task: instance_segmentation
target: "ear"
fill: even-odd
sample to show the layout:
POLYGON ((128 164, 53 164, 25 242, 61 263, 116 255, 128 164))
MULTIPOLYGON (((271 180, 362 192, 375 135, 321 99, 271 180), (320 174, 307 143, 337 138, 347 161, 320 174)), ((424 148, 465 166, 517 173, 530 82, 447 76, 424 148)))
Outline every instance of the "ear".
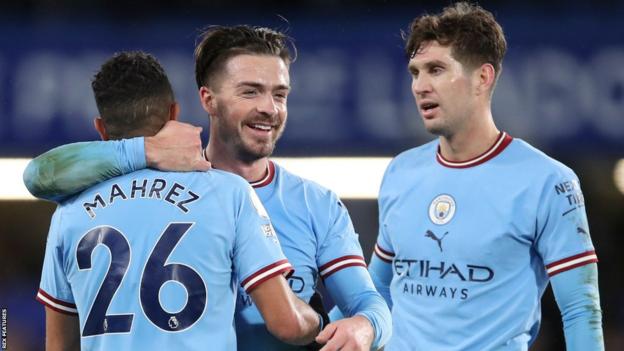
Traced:
POLYGON ((97 131, 100 135, 101 139, 105 141, 109 140, 109 138, 108 134, 106 130, 105 124, 103 120, 100 116, 97 116, 94 120, 94 126, 97 131))
POLYGON ((180 110, 180 106, 177 102, 173 102, 170 106, 169 113, 169 120, 176 121, 179 119, 180 110))
POLYGON ((475 70, 475 90, 477 93, 477 95, 490 94, 494 84, 496 75, 493 65, 489 63, 485 63, 475 70))
POLYGON ((202 86, 199 90, 199 95, 200 101, 204 110, 208 112, 211 116, 215 115, 216 111, 216 97, 214 91, 208 87, 202 86))

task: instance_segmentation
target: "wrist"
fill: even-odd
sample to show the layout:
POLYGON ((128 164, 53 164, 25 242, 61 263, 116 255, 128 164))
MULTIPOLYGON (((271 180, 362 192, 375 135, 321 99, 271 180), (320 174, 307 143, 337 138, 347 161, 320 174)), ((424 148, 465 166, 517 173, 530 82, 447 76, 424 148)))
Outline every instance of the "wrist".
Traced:
POLYGON ((157 168, 157 163, 158 163, 155 157, 156 153, 155 151, 157 147, 157 142, 155 141, 155 137, 151 136, 144 137, 145 159, 147 167, 153 168, 157 168))
POLYGON ((367 331, 365 332, 366 338, 370 340, 370 342, 374 344, 377 336, 376 333, 373 322, 372 321, 366 314, 361 313, 357 313, 352 317, 355 318, 360 319, 362 324, 367 326, 367 331))
POLYGON ((323 329, 326 324, 324 320, 324 318, 321 314, 317 312, 318 319, 319 321, 318 332, 320 333, 323 329))

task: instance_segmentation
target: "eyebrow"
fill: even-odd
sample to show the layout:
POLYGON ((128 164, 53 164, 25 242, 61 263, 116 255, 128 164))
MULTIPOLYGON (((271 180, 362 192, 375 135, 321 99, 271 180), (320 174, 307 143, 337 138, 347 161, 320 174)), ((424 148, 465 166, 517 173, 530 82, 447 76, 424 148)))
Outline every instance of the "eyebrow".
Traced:
MULTIPOLYGON (((424 65, 423 65, 425 69, 433 67, 440 66, 446 67, 447 65, 446 63, 440 60, 432 60, 424 63, 424 65)), ((413 74, 418 72, 419 70, 416 66, 415 64, 409 64, 408 67, 409 72, 413 74)))
MULTIPOLYGON (((237 84, 237 87, 251 87, 259 89, 261 89, 265 88, 265 85, 257 82, 249 81, 244 81, 237 84)), ((273 86, 273 90, 290 90, 290 86, 282 84, 280 84, 274 87, 273 86)))

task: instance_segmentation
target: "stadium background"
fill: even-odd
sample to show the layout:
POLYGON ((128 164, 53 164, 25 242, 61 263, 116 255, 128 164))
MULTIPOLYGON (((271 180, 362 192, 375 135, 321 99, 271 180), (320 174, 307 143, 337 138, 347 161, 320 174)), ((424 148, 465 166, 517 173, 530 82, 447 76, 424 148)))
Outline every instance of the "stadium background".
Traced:
MULTIPOLYGON (((0 158, 31 157, 62 143, 97 139, 90 122, 96 111, 89 80, 101 63, 115 51, 139 49, 154 53, 166 67, 182 108, 183 120, 206 126, 206 117, 198 102, 193 75, 192 52, 197 31, 208 24, 247 24, 272 26, 287 30, 295 38, 300 56, 291 69, 292 90, 287 131, 278 146, 277 156, 391 156, 432 139, 424 132, 411 95, 399 31, 424 10, 437 12, 444 3, 429 1, 266 1, 250 4, 239 0, 170 2, 162 1, 125 1, 31 0, 2 2, 0 6, 0 158)), ((494 97, 494 115, 499 126, 514 136, 525 139, 573 168, 579 175, 585 196, 592 235, 599 258, 601 294, 607 349, 624 350, 624 284, 621 279, 624 218, 624 169, 617 188, 616 166, 624 153, 624 3, 615 0, 598 2, 572 1, 488 1, 480 3, 494 12, 505 31, 510 45, 501 79, 494 97)), ((7 308, 9 350, 43 350, 44 310, 34 299, 38 283, 48 224, 54 205, 45 201, 0 200, 0 307, 7 308)), ((375 200, 345 199, 368 259, 376 235, 377 213, 375 200)), ((532 350, 564 350, 559 313, 549 289, 544 299, 541 335, 532 350)), ((3 183, 13 170, 3 166, 1 179, 3 183)), ((366 178, 368 174, 340 174, 348 178, 366 178)))

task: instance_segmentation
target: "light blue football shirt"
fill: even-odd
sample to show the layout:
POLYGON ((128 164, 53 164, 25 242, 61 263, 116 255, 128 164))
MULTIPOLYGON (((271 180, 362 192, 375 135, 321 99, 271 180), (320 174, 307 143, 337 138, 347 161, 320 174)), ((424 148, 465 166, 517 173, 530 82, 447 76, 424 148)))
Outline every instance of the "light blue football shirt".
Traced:
POLYGON ((80 316, 81 348, 92 350, 185 349, 235 350, 236 346, 233 318, 238 286, 244 291, 249 292, 270 277, 291 271, 291 266, 282 253, 276 236, 265 210, 252 189, 243 179, 230 173, 213 170, 205 173, 170 173, 142 170, 101 183, 60 204, 53 217, 47 244, 38 300, 54 310, 80 316))
MULTIPOLYGON (((346 208, 334 193, 313 182, 294 175, 270 160, 266 178, 252 184, 270 216, 279 237, 283 252, 294 267, 295 273, 289 279, 290 287, 296 295, 305 301, 309 301, 315 290, 318 278, 323 279, 327 289, 337 303, 353 314, 360 313, 375 321, 372 311, 348 305, 352 302, 370 298, 367 294, 374 295, 371 304, 380 304, 387 309, 367 276, 361 248, 346 208), (350 267, 358 268, 344 271, 343 270, 350 267)), ((296 350, 302 347, 284 344, 269 333, 258 310, 246 293, 240 289, 235 318, 239 350, 296 350)))
POLYGON ((484 154, 472 160, 460 163, 447 161, 439 154, 437 141, 406 151, 395 158, 386 171, 379 195, 380 227, 375 252, 377 257, 391 266, 392 276, 389 290, 392 302, 393 335, 385 350, 526 350, 538 333, 540 320, 540 300, 551 276, 570 269, 597 261, 591 240, 578 178, 570 169, 522 141, 501 133, 496 143, 484 154))

